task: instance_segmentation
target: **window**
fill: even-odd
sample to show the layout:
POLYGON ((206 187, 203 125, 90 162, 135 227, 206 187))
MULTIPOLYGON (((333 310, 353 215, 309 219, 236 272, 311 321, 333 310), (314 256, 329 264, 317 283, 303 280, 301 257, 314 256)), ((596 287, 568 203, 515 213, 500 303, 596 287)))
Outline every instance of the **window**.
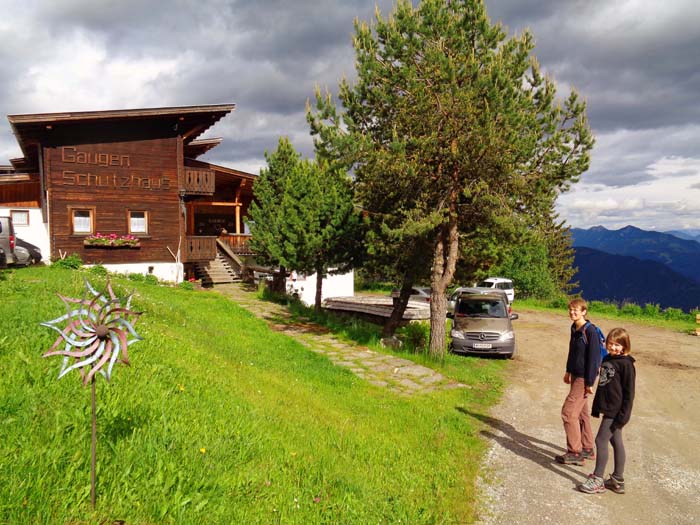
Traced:
POLYGON ((84 235, 93 234, 95 231, 95 211, 94 207, 90 208, 69 208, 69 214, 71 222, 72 234, 79 235, 84 235))
POLYGON ((29 210, 11 210, 10 213, 12 221, 15 226, 29 226, 29 210))
POLYGON ((127 211, 128 219, 128 230, 129 234, 140 234, 144 235, 149 233, 148 223, 149 215, 147 211, 127 211))

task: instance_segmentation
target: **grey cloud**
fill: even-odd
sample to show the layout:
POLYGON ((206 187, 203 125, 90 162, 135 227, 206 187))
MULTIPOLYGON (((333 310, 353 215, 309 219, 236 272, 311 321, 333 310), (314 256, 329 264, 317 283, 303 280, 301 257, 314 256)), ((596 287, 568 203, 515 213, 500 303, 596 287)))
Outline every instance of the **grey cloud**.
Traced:
POLYGON ((673 229, 681 225, 691 225, 698 224, 698 208, 684 208, 668 203, 653 203, 645 202, 640 204, 638 208, 634 209, 625 208, 601 210, 597 209, 592 213, 587 210, 568 208, 562 210, 569 218, 568 222, 582 228, 587 228, 602 224, 609 228, 619 228, 631 224, 643 229, 652 230, 664 230, 673 229))
POLYGON ((696 51, 700 46, 700 33, 696 30, 700 20, 700 5, 695 2, 669 2, 663 6, 663 17, 649 14, 659 4, 649 3, 647 9, 642 8, 628 18, 620 15, 613 24, 614 15, 629 4, 616 4, 601 0, 549 2, 487 0, 487 7, 516 32, 530 26, 537 44, 535 52, 543 67, 559 81, 573 86, 588 100, 588 115, 594 129, 603 131, 620 128, 635 129, 695 122, 700 116, 700 108, 695 101, 700 90, 700 55, 696 51), (610 12, 609 18, 603 21, 596 19, 599 14, 610 12))

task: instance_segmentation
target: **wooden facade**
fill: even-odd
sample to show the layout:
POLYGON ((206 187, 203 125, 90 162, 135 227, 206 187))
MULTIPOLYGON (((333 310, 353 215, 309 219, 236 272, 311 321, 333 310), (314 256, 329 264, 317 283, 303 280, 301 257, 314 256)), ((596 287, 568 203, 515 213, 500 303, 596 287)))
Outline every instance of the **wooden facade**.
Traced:
POLYGON ((0 168, 0 206, 41 207, 47 225, 52 258, 64 253, 78 253, 86 263, 127 264, 153 262, 174 262, 174 255, 180 250, 181 262, 207 261, 215 258, 217 237, 245 252, 246 237, 244 220, 251 200, 254 175, 200 161, 195 158, 222 142, 218 139, 197 140, 197 136, 234 109, 234 104, 224 105, 54 114, 14 115, 8 117, 25 157, 11 161, 14 166, 0 168), (90 246, 87 237, 97 235, 121 237, 131 235, 138 239, 137 245, 125 247, 90 246), (134 216, 140 220, 138 232, 131 231, 134 216), (75 227, 78 215, 84 222, 89 228, 75 227))

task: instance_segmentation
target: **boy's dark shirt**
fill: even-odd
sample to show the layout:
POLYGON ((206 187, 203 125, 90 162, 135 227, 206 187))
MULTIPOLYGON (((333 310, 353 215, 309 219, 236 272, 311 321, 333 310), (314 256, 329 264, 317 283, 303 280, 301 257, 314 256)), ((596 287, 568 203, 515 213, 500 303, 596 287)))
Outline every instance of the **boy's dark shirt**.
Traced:
POLYGON ((601 363, 600 350, 600 342, 595 327, 592 323, 587 323, 581 330, 577 330, 575 324, 572 323, 569 350, 567 361, 566 372, 575 377, 582 377, 586 386, 592 387, 595 383, 599 368, 601 363), (586 331, 586 336, 582 335, 584 330, 586 331))
POLYGON ((597 418, 602 413, 605 417, 615 418, 611 429, 622 428, 630 419, 635 393, 636 370, 634 365, 635 359, 628 355, 608 355, 603 360, 599 383, 595 395, 592 407, 592 415, 597 418))

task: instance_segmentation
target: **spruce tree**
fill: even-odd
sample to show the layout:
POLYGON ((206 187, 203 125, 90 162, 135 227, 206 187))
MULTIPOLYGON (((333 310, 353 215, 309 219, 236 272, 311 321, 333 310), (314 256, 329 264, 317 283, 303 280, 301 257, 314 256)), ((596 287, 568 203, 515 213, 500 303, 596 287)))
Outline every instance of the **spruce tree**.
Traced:
POLYGON ((340 273, 348 271, 355 264, 361 232, 360 219, 353 206, 351 182, 345 173, 324 163, 301 159, 287 139, 280 139, 278 149, 268 157, 268 168, 261 171, 261 178, 254 187, 256 202, 251 207, 251 215, 254 221, 251 245, 261 259, 266 261, 303 274, 317 274, 315 301, 316 310, 321 308, 322 280, 330 273, 340 273))

